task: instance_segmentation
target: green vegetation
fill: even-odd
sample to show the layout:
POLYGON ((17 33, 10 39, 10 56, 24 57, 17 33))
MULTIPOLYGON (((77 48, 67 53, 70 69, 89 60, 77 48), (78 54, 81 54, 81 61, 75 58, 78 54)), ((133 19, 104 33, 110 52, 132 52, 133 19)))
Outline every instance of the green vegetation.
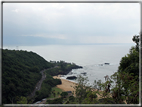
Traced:
POLYGON ((75 100, 73 98, 75 97, 71 96, 73 97, 69 97, 68 98, 68 93, 67 92, 63 92, 59 93, 57 91, 53 90, 53 96, 55 92, 56 93, 58 94, 52 98, 48 98, 46 102, 46 104, 62 104, 68 101, 69 99, 70 98, 71 101, 75 100))
POLYGON ((63 99, 61 98, 57 98, 53 100, 47 100, 47 104, 63 104, 63 99))
POLYGON ((73 96, 69 96, 69 100, 70 102, 74 102, 75 101, 75 97, 73 96))
POLYGON ((89 87, 85 86, 87 84, 88 80, 87 76, 86 78, 83 78, 81 75, 77 77, 78 85, 74 87, 75 91, 74 94, 75 92, 76 98, 76 102, 80 104, 84 101, 82 100, 86 98, 88 93, 91 92, 91 87, 87 86, 89 87))
POLYGON ((61 74, 61 75, 65 75, 69 73, 72 69, 82 68, 82 67, 77 65, 73 63, 68 63, 64 61, 59 61, 61 62, 58 61, 53 63, 51 63, 55 65, 56 66, 52 69, 50 69, 46 71, 49 75, 54 76, 61 74))
POLYGON ((123 100, 126 100, 127 104, 132 104, 130 103, 137 104, 139 103, 139 36, 135 36, 131 39, 136 43, 136 46, 131 47, 130 52, 129 50, 129 54, 126 55, 128 56, 123 57, 121 61, 120 60, 120 65, 118 71, 118 73, 114 74, 113 78, 114 77, 117 78, 116 84, 117 82, 115 89, 114 87, 113 92, 114 96, 115 94, 117 95, 112 97, 118 100, 114 100, 117 102, 115 103, 121 103, 123 98, 123 100))
MULTIPOLYGON (((52 61, 48 62, 45 59, 33 52, 29 52, 20 50, 12 50, 2 49, 2 99, 3 97, 2 102, 3 104, 16 103, 20 103, 17 101, 23 101, 23 98, 27 97, 34 89, 36 84, 41 78, 42 75, 41 75, 40 71, 44 69, 48 69, 49 70, 45 71, 46 75, 46 79, 43 82, 41 88, 41 90, 36 92, 35 100, 40 100, 45 97, 49 97, 50 96, 52 87, 56 86, 57 84, 61 84, 61 80, 57 79, 53 79, 52 76, 53 75, 61 74, 65 74, 74 68, 78 68, 80 67, 74 64, 68 63, 67 63, 63 61, 51 62, 52 61), (55 69, 55 73, 54 71, 55 69)), ((30 100, 29 98, 26 99, 30 100)), ((32 101, 28 102, 29 103, 32 101)))
POLYGON ((56 97, 59 97, 62 92, 64 91, 60 89, 60 88, 54 87, 52 89, 50 97, 47 98, 56 98, 56 97), (54 93, 55 93, 55 94, 54 93), (55 95, 55 96, 54 96, 55 95))
POLYGON ((129 50, 129 54, 121 59, 119 68, 118 69, 118 73, 117 71, 114 75, 113 74, 111 78, 114 80, 116 80, 116 86, 112 89, 113 93, 112 92, 113 98, 114 98, 116 103, 125 103, 122 101, 126 101, 128 105, 129 104, 138 104, 139 102, 139 36, 137 36, 135 35, 132 39, 136 44, 136 46, 131 47, 130 52, 129 50))
POLYGON ((26 97, 21 96, 20 99, 18 96, 17 100, 18 98, 17 104, 27 104, 27 102, 28 102, 26 97))
POLYGON ((60 94, 62 98, 66 98, 68 94, 67 92, 63 92, 60 94))
POLYGON ((41 79, 41 75, 40 70, 44 70, 42 69, 48 68, 53 66, 54 65, 48 62, 40 56, 35 53, 31 52, 14 50, 10 50, 4 49, 6 50, 2 50, 2 102, 3 104, 10 103, 16 103, 17 101, 16 97, 21 97, 19 96, 27 97, 34 89, 37 82, 41 79))
POLYGON ((60 89, 56 87, 53 87, 51 93, 50 97, 47 98, 47 100, 46 104, 62 104, 63 100, 63 98, 61 98, 61 94, 64 93, 63 90, 60 89))
POLYGON ((40 79, 41 77, 40 70, 45 69, 43 68, 48 68, 52 66, 52 64, 51 64, 41 57, 35 53, 31 52, 14 50, 9 50, 5 49, 7 50, 2 50, 2 103, 16 103, 16 97, 24 96, 25 97, 27 96, 33 91, 36 84, 40 79))
POLYGON ((98 91, 92 91, 92 87, 90 86, 86 86, 87 81, 88 83, 88 78, 87 77, 85 78, 80 75, 77 77, 78 85, 73 87, 75 90, 75 92, 74 92, 76 96, 75 97, 73 96, 69 96, 69 97, 66 103, 69 104, 97 104, 98 102, 97 98, 98 96, 97 95, 98 91))
MULTIPOLYGON (((67 64, 63 61, 62 61, 55 63, 48 62, 40 56, 36 54, 36 53, 19 50, 10 50, 4 49, 6 50, 2 50, 2 89, 3 87, 2 94, 2 102, 3 104, 14 103, 19 103, 17 98, 23 97, 21 99, 21 100, 29 95, 34 89, 37 82, 41 79, 41 75, 40 71, 44 69, 50 68, 56 66, 58 66, 63 69, 61 69, 62 71, 65 67, 65 71, 67 68, 68 70, 74 67, 75 66, 73 63, 73 67, 71 64, 67 63, 67 64)), ((36 100, 42 100, 39 98, 48 97, 50 94, 51 88, 57 85, 57 84, 61 84, 61 81, 57 79, 53 79, 49 74, 53 73, 50 70, 46 72, 46 76, 47 76, 42 85, 42 87, 40 91, 38 92, 36 92, 36 100)), ((60 75, 60 71, 55 71, 58 72, 60 75)))
POLYGON ((54 87, 59 84, 61 84, 61 80, 59 79, 55 79, 51 76, 47 74, 46 73, 46 78, 43 82, 41 86, 41 87, 40 91, 35 92, 38 93, 35 99, 35 102, 40 100, 44 98, 50 97, 52 92, 52 87, 54 87))

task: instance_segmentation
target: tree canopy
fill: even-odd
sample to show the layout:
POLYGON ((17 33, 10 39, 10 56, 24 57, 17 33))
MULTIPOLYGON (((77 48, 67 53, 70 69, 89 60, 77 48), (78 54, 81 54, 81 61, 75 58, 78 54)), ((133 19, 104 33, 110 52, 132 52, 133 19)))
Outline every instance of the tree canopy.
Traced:
POLYGON ((27 99, 25 100, 26 97, 34 90, 36 83, 40 80, 42 75, 41 75, 40 71, 44 69, 49 69, 44 72, 45 74, 46 72, 46 78, 42 83, 40 91, 36 92, 35 101, 37 100, 41 100, 43 98, 50 96, 51 92, 51 88, 57 85, 57 84, 61 84, 61 80, 59 79, 53 79, 53 75, 63 74, 67 74, 71 70, 75 68, 79 68, 81 67, 74 64, 68 63, 64 61, 52 61, 49 62, 37 54, 33 52, 29 52, 20 50, 12 50, 2 49, 2 102, 3 104, 14 103, 20 103, 18 102, 29 100, 27 99), (20 98, 20 100, 16 99, 19 98, 20 98))
POLYGON ((43 58, 35 53, 31 52, 24 51, 12 50, 3 49, 2 52, 2 103, 6 104, 7 103, 15 103, 16 101, 16 96, 23 96, 25 97, 29 95, 33 90, 36 84, 40 79, 41 77, 40 70, 51 67, 52 65, 43 58))

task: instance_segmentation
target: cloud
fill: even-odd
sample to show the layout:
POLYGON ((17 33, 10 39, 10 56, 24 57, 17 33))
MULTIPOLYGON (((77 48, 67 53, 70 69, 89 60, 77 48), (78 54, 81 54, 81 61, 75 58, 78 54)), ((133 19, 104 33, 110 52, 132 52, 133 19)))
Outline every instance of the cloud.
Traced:
POLYGON ((52 38, 55 39, 53 38, 58 39, 66 39, 66 36, 64 35, 59 34, 53 35, 41 34, 37 34, 33 35, 23 35, 21 36, 25 36, 38 37, 48 38, 52 38))
MULTIPOLYGON (((5 41, 9 41, 9 43, 13 44, 9 38, 15 38, 15 41, 21 41, 20 38, 27 40, 26 38, 33 38, 34 42, 38 40, 37 38, 41 38, 41 40, 47 41, 53 44, 56 42, 61 43, 67 44, 68 43, 73 44, 82 43, 103 43, 105 42, 110 43, 114 42, 121 43, 131 43, 132 36, 140 32, 140 5, 137 3, 7 3, 3 5, 3 21, 4 45, 8 43, 5 41)), ((32 40, 31 43, 32 45, 32 40)))
POLYGON ((14 12, 18 13, 19 11, 19 9, 15 9, 11 11, 14 12))
POLYGON ((132 40, 133 39, 129 39, 133 37, 134 36, 117 35, 119 36, 86 36, 80 40, 80 43, 90 44, 97 43, 133 43, 132 40))

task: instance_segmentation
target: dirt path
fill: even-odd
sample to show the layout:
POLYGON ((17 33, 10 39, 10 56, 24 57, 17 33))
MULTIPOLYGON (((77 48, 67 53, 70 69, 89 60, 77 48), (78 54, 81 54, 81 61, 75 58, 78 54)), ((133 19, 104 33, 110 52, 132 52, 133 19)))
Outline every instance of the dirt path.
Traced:
MULTIPOLYGON (((42 74, 42 77, 36 85, 34 90, 33 91, 28 97, 31 98, 35 96, 35 92, 39 90, 40 90, 41 86, 41 85, 43 81, 46 77, 45 73, 44 72, 45 70, 49 70, 47 69, 45 69, 39 72, 42 74)), ((51 69, 51 68, 50 67, 50 69, 51 69)))

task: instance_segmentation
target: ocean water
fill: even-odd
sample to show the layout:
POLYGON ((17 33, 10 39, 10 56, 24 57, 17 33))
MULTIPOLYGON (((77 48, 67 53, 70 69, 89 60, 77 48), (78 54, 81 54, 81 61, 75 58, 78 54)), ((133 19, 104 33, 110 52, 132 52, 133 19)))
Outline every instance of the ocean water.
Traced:
MULTIPOLYGON (((83 72, 84 72, 88 73, 83 77, 88 77, 88 84, 93 84, 94 80, 100 80, 105 83, 104 76, 108 75, 109 76, 111 75, 118 70, 118 68, 121 58, 128 54, 130 49, 132 45, 48 45, 46 46, 24 46, 18 47, 18 50, 24 50, 36 52, 38 54, 48 61, 58 61, 62 60, 66 62, 72 62, 78 65, 83 66, 83 69, 74 69, 71 71, 75 76, 79 75, 83 72), (105 65, 104 63, 109 63, 109 65, 105 65), (102 64, 102 66, 99 65, 102 64)), ((68 74, 61 78, 66 79, 67 76, 70 76, 70 74, 68 74)), ((77 81, 73 80, 71 80, 75 82, 77 81)), ((11 48, 12 50, 12 47, 11 48)))

